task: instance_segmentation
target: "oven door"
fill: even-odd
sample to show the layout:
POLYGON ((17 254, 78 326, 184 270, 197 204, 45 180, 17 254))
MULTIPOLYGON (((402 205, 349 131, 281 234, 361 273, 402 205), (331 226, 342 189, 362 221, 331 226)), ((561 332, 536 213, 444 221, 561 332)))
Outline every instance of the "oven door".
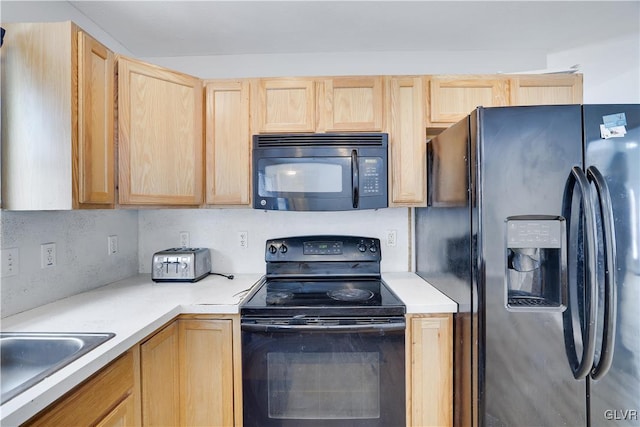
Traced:
POLYGON ((242 323, 243 406, 245 427, 292 426, 298 427, 365 426, 405 426, 405 365, 404 318, 398 318, 397 322, 365 325, 271 325, 242 323))

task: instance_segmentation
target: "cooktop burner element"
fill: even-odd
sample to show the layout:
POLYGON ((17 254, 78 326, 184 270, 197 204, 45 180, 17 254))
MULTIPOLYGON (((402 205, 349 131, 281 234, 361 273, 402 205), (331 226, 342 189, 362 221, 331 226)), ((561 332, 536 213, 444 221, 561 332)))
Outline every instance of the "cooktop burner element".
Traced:
POLYGON ((289 301, 294 297, 294 293, 283 291, 275 291, 273 292, 268 292, 266 298, 266 303, 269 305, 280 305, 284 304, 289 301))
POLYGON ((381 278, 380 268, 381 254, 379 239, 350 236, 301 236, 267 240, 265 249, 266 273, 261 284, 252 292, 241 306, 241 315, 246 316, 392 316, 404 316, 405 306, 387 286, 381 278))
POLYGON ((374 294, 372 291, 360 289, 355 289, 346 288, 342 289, 339 289, 327 292, 327 295, 331 298, 340 301, 353 301, 357 302, 366 301, 373 298, 374 294))

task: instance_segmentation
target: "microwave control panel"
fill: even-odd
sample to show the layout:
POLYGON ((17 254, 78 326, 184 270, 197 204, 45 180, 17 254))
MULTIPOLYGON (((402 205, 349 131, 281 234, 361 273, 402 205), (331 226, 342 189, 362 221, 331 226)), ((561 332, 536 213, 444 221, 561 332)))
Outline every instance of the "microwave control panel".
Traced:
POLYGON ((386 179, 383 172, 383 160, 378 157, 365 157, 359 159, 360 187, 361 194, 364 196, 371 195, 377 195, 382 194, 384 187, 381 183, 381 179, 386 179))

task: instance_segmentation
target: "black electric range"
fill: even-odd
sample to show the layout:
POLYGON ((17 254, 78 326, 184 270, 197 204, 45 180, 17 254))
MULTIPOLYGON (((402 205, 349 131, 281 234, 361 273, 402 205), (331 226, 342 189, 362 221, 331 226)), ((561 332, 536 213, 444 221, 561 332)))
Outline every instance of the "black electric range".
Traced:
POLYGON ((274 317, 288 317, 300 320, 316 317, 332 317, 351 318, 404 316, 405 305, 382 280, 380 271, 381 251, 379 238, 325 235, 321 236, 299 236, 267 240, 265 248, 266 274, 259 285, 247 298, 240 308, 241 316, 274 317))

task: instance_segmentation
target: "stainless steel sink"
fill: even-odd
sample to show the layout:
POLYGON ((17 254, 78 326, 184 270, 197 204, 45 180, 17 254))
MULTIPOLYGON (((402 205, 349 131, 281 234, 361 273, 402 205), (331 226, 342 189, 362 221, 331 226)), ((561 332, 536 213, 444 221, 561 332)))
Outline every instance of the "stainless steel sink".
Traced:
POLYGON ((0 371, 1 399, 2 403, 14 397, 88 352, 116 335, 112 333, 6 333, 0 333, 0 349, 1 367, 0 371))

